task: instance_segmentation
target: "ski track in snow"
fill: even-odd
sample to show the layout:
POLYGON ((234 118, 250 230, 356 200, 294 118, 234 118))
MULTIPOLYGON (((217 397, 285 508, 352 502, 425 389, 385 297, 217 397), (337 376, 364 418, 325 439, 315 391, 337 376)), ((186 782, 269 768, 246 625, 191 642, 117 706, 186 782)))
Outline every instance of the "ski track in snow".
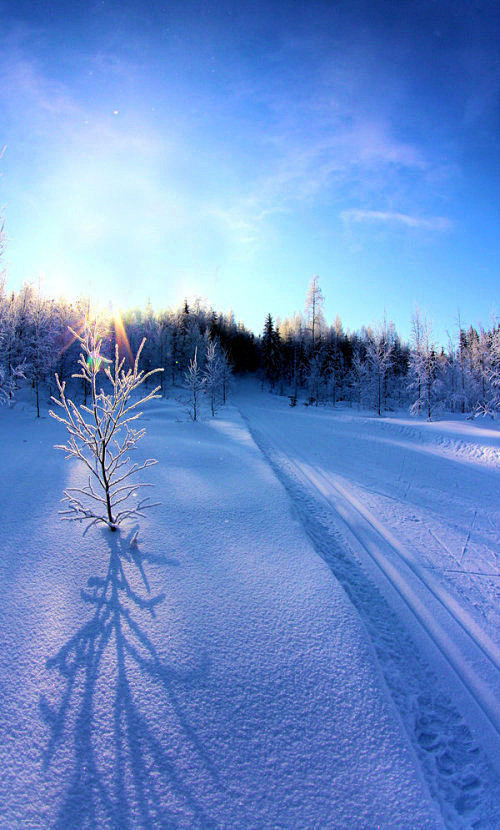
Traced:
MULTIPOLYGON (((426 452, 451 458, 455 461, 464 461, 469 464, 471 460, 477 463, 494 468, 500 468, 500 437, 497 446, 485 446, 479 441, 473 440, 480 437, 489 430, 478 428, 470 435, 470 428, 466 437, 460 427, 464 426, 463 422, 447 424, 449 434, 445 435, 437 430, 432 431, 434 427, 442 427, 440 423, 426 423, 427 432, 417 425, 410 424, 390 418, 372 421, 372 425, 378 427, 382 432, 386 431, 390 434, 392 443, 395 434, 410 441, 413 448, 416 442, 421 444, 426 452)), ((401 439, 399 443, 401 447, 405 447, 405 442, 401 439)), ((467 422, 466 427, 473 425, 467 422)))
MULTIPOLYGON (((255 440, 289 494, 297 514, 313 544, 343 586, 361 616, 371 638, 385 681, 414 747, 430 791, 438 802, 447 827, 500 827, 500 787, 497 773, 500 760, 499 672, 500 650, 457 599, 427 570, 418 565, 411 553, 358 498, 349 483, 304 456, 285 430, 269 429, 259 410, 244 405, 239 408, 255 440)), ((432 435, 437 445, 489 463, 496 461, 495 452, 466 451, 467 442, 458 443, 432 435)), ((424 440, 418 428, 397 425, 395 429, 414 441, 424 440)), ((385 431, 393 425, 374 422, 385 431)))

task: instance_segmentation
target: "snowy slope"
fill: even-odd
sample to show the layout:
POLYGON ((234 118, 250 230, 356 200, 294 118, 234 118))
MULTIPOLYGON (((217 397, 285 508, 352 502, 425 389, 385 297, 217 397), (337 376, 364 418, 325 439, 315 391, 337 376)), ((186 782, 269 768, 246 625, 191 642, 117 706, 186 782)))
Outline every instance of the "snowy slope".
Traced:
POLYGON ((345 409, 336 410, 299 406, 291 409, 286 398, 257 395, 254 385, 241 384, 236 400, 257 442, 282 482, 313 545, 343 585, 368 628, 386 680, 418 756, 430 788, 449 827, 499 826, 500 822, 500 651, 498 643, 498 558, 500 546, 499 461, 500 432, 490 425, 454 421, 429 424, 401 417, 379 419, 345 409))
POLYGON ((148 473, 163 504, 141 522, 138 548, 129 547, 135 525, 116 534, 93 528, 84 539, 80 525, 59 522, 57 514, 62 487, 80 481, 82 472, 50 447, 61 438, 61 426, 46 418, 36 422, 31 411, 0 411, 0 514, 2 518, 0 638, 0 827, 312 827, 436 827, 442 824, 384 681, 365 628, 332 572, 314 549, 283 486, 256 445, 236 409, 229 407, 214 422, 187 423, 176 404, 160 401, 148 408, 143 452, 161 462, 148 473))

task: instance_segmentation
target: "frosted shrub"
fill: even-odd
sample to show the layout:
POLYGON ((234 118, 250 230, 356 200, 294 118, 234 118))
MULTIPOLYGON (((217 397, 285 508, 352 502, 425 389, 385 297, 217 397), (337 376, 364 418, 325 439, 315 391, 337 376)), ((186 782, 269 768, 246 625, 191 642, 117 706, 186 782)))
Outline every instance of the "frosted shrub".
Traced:
POLYGON ((124 370, 124 359, 120 360, 116 345, 114 364, 101 355, 102 342, 97 336, 97 325, 87 323, 81 335, 71 330, 83 349, 78 362, 80 370, 71 377, 80 378, 90 389, 90 403, 79 407, 65 395, 65 386, 55 374, 60 398, 51 398, 63 413, 50 411, 50 415, 65 425, 69 434, 67 442, 55 447, 66 452, 66 458, 77 458, 88 470, 88 482, 83 488, 67 488, 63 495, 68 507, 60 513, 67 520, 89 520, 87 529, 97 523, 107 524, 113 532, 127 518, 143 516, 142 510, 153 506, 146 497, 131 505, 130 500, 137 490, 152 485, 131 481, 135 474, 157 463, 155 459, 148 459, 141 464, 132 464, 128 455, 145 433, 145 429, 136 429, 131 425, 142 414, 138 409, 146 402, 158 396, 159 385, 144 397, 134 400, 132 396, 136 389, 153 374, 163 370, 157 369, 144 373, 138 366, 145 339, 141 343, 132 369, 124 370), (97 387, 97 377, 101 368, 111 388, 110 394, 97 387))

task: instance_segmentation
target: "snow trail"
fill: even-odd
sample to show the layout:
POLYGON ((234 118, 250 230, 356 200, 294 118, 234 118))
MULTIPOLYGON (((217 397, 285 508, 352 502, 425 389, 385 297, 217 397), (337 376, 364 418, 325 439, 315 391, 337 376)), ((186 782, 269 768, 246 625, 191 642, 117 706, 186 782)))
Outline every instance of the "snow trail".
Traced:
POLYGON ((317 436, 319 448, 316 459, 305 456, 299 429, 287 429, 275 408, 271 417, 264 397, 259 408, 242 394, 239 401, 240 409, 257 444, 286 488, 301 521, 315 547, 346 590, 367 627, 389 690, 414 746, 431 791, 438 802, 448 827, 495 826, 500 825, 500 784, 493 766, 500 762, 499 649, 471 615, 441 583, 435 579, 356 496, 344 477, 324 468, 320 460, 322 450, 320 429, 317 436))

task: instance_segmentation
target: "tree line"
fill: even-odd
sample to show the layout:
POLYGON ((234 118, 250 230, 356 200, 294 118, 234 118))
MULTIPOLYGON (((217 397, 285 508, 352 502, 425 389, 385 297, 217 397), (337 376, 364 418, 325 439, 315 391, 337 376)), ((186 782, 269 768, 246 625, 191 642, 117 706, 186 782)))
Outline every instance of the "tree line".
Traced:
MULTIPOLYGON (((233 314, 220 313, 197 300, 174 310, 134 309, 117 316, 110 312, 102 319, 103 353, 114 354, 116 343, 126 362, 132 365, 141 341, 146 338, 140 362, 146 373, 160 367, 160 395, 167 396, 180 387, 188 388, 190 415, 197 418, 196 402, 203 391, 213 415, 219 402, 226 398, 230 373, 257 373, 264 385, 277 394, 288 395, 292 406, 300 400, 309 405, 345 405, 373 409, 379 414, 402 406, 430 418, 440 409, 470 416, 500 413, 500 327, 497 321, 488 328, 457 325, 458 337, 445 348, 436 344, 428 317, 416 308, 412 319, 410 343, 402 341, 392 321, 385 318, 356 332, 345 330, 339 317, 330 325, 325 321, 323 296, 318 277, 313 277, 307 291, 304 312, 282 320, 267 313, 261 334, 256 336, 235 319, 233 314)), ((56 392, 55 375, 69 384, 79 357, 79 343, 69 330, 80 331, 84 320, 93 317, 90 302, 86 297, 73 302, 46 299, 37 287, 29 283, 16 292, 7 292, 5 278, 0 279, 0 399, 13 403, 18 387, 30 385, 38 415, 42 396, 48 398, 56 392)), ((83 382, 79 393, 85 398, 87 391, 83 382)))
POLYGON ((270 389, 289 394, 291 406, 296 404, 300 393, 309 405, 344 403, 373 409, 380 415, 385 411, 403 407, 430 419, 438 410, 465 414, 470 417, 478 415, 494 415, 500 413, 500 326, 496 321, 488 328, 463 327, 459 318, 456 343, 451 338, 446 349, 437 345, 428 316, 416 307, 412 316, 410 343, 402 342, 393 322, 386 317, 356 332, 345 331, 338 315, 332 325, 327 325, 324 314, 324 300, 318 277, 314 276, 310 283, 303 313, 275 323, 270 313, 266 318, 260 343, 261 365, 270 389))

